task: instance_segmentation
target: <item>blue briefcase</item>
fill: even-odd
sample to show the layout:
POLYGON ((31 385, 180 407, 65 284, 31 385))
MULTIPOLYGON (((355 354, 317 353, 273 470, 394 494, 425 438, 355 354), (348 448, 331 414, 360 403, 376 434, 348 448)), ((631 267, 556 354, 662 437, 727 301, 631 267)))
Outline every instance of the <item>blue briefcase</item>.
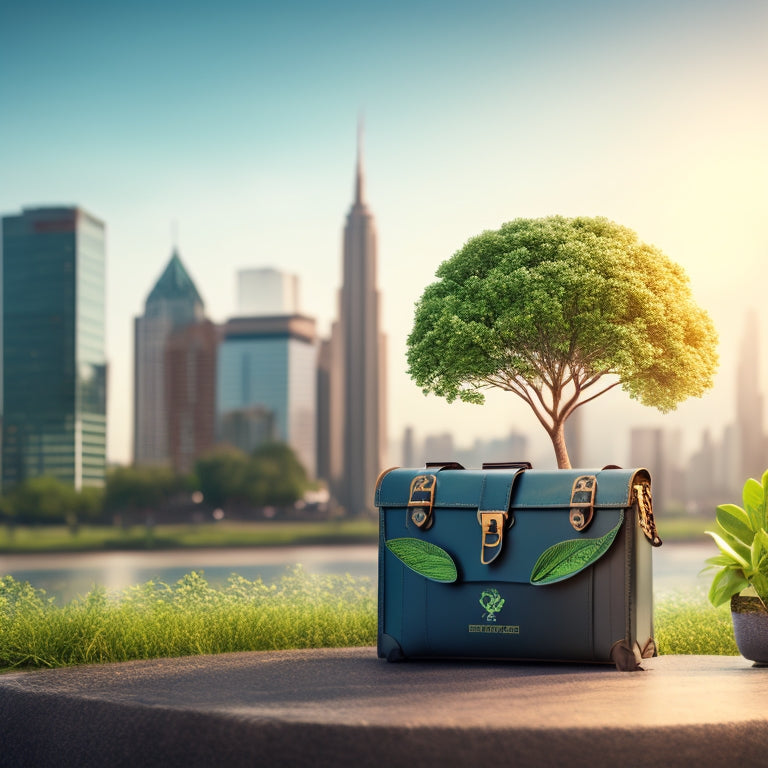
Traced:
POLYGON ((380 519, 378 602, 378 655, 391 661, 413 658, 471 658, 614 663, 619 670, 639 670, 642 659, 655 655, 652 607, 652 546, 660 546, 652 509, 649 473, 643 469, 564 470, 536 471, 527 464, 484 465, 482 470, 468 470, 453 462, 416 469, 397 468, 383 473, 376 483, 375 500, 380 519))

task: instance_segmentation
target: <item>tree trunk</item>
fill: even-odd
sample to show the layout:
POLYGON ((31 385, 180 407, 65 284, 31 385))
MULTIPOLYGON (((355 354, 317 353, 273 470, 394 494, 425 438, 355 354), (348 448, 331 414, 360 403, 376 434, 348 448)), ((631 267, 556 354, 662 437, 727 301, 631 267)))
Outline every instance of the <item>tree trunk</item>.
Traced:
POLYGON ((570 469, 571 465, 566 445, 564 430, 564 422, 556 422, 549 434, 552 442, 558 467, 558 469, 570 469))

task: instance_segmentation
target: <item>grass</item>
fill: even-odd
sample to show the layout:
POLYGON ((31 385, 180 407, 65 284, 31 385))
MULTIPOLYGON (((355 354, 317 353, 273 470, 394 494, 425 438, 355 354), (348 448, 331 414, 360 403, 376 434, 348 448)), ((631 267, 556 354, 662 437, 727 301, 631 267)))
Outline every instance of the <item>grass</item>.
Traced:
POLYGON ((655 601, 654 610, 654 633, 659 653, 663 655, 675 654, 690 655, 739 655, 733 632, 730 608, 728 604, 713 609, 704 596, 686 595, 667 595, 655 601))
POLYGON ((674 541, 711 541, 705 533, 706 530, 712 530, 714 525, 714 510, 711 517, 685 515, 659 516, 655 519, 663 542, 674 541))
POLYGON ((378 521, 373 519, 347 519, 349 520, 287 522, 283 521, 247 522, 224 521, 216 523, 176 525, 136 526, 124 529, 111 526, 83 526, 74 534, 65 526, 16 526, 13 530, 6 526, 0 527, 0 553, 26 553, 119 550, 153 550, 208 547, 244 547, 368 543, 375 544, 378 539, 378 521))
MULTIPOLYGON (((272 585, 232 576, 226 586, 211 588, 200 571, 189 573, 172 586, 152 581, 110 595, 101 587, 59 608, 44 592, 7 576, 0 578, 0 670, 49 667, 240 651, 375 645, 377 618, 375 590, 370 580, 348 576, 310 575, 297 566, 272 585)), ((712 609, 702 597, 672 596, 665 597, 656 605, 656 639, 661 654, 737 655, 728 608, 712 609)))
POLYGON ((311 576, 297 566, 274 585, 233 576, 223 588, 210 587, 200 572, 189 573, 172 586, 151 581, 110 596, 102 587, 95 590, 59 608, 44 592, 7 576, 0 578, 0 670, 40 667, 51 667, 251 650, 358 646, 376 643, 376 598, 370 581, 346 576, 311 576))

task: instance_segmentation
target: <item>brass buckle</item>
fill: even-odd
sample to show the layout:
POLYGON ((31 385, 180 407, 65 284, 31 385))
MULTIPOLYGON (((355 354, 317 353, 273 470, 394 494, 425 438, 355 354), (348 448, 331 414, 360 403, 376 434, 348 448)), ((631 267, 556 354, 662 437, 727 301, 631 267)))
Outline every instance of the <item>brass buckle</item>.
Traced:
POLYGON ((478 511, 477 515, 481 528, 482 535, 481 552, 481 563, 485 565, 489 564, 498 557, 501 551, 504 529, 506 525, 508 517, 508 513, 504 511, 478 511))
POLYGON ((575 479, 573 484, 570 505, 570 523, 575 530, 580 532, 586 529, 593 517, 595 496, 597 487, 597 481, 595 475, 589 475, 585 476, 580 476, 575 479))
POLYGON ((431 525, 436 483, 436 474, 426 474, 414 477, 410 485, 408 506, 411 520, 418 528, 427 530, 431 525))

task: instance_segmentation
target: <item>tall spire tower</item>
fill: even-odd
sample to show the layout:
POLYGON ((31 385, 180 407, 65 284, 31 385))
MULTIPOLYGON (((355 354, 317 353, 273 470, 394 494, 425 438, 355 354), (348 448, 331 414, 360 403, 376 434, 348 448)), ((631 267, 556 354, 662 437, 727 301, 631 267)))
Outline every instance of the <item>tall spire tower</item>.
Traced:
POLYGON ((334 495, 349 516, 373 512, 373 495, 376 478, 381 470, 386 441, 385 338, 380 330, 380 298, 376 283, 377 265, 377 248, 374 221, 365 199, 362 140, 362 125, 359 124, 354 199, 347 217, 343 235, 343 282, 339 297, 339 315, 332 332, 330 373, 331 381, 330 405, 331 411, 331 482, 334 495))

